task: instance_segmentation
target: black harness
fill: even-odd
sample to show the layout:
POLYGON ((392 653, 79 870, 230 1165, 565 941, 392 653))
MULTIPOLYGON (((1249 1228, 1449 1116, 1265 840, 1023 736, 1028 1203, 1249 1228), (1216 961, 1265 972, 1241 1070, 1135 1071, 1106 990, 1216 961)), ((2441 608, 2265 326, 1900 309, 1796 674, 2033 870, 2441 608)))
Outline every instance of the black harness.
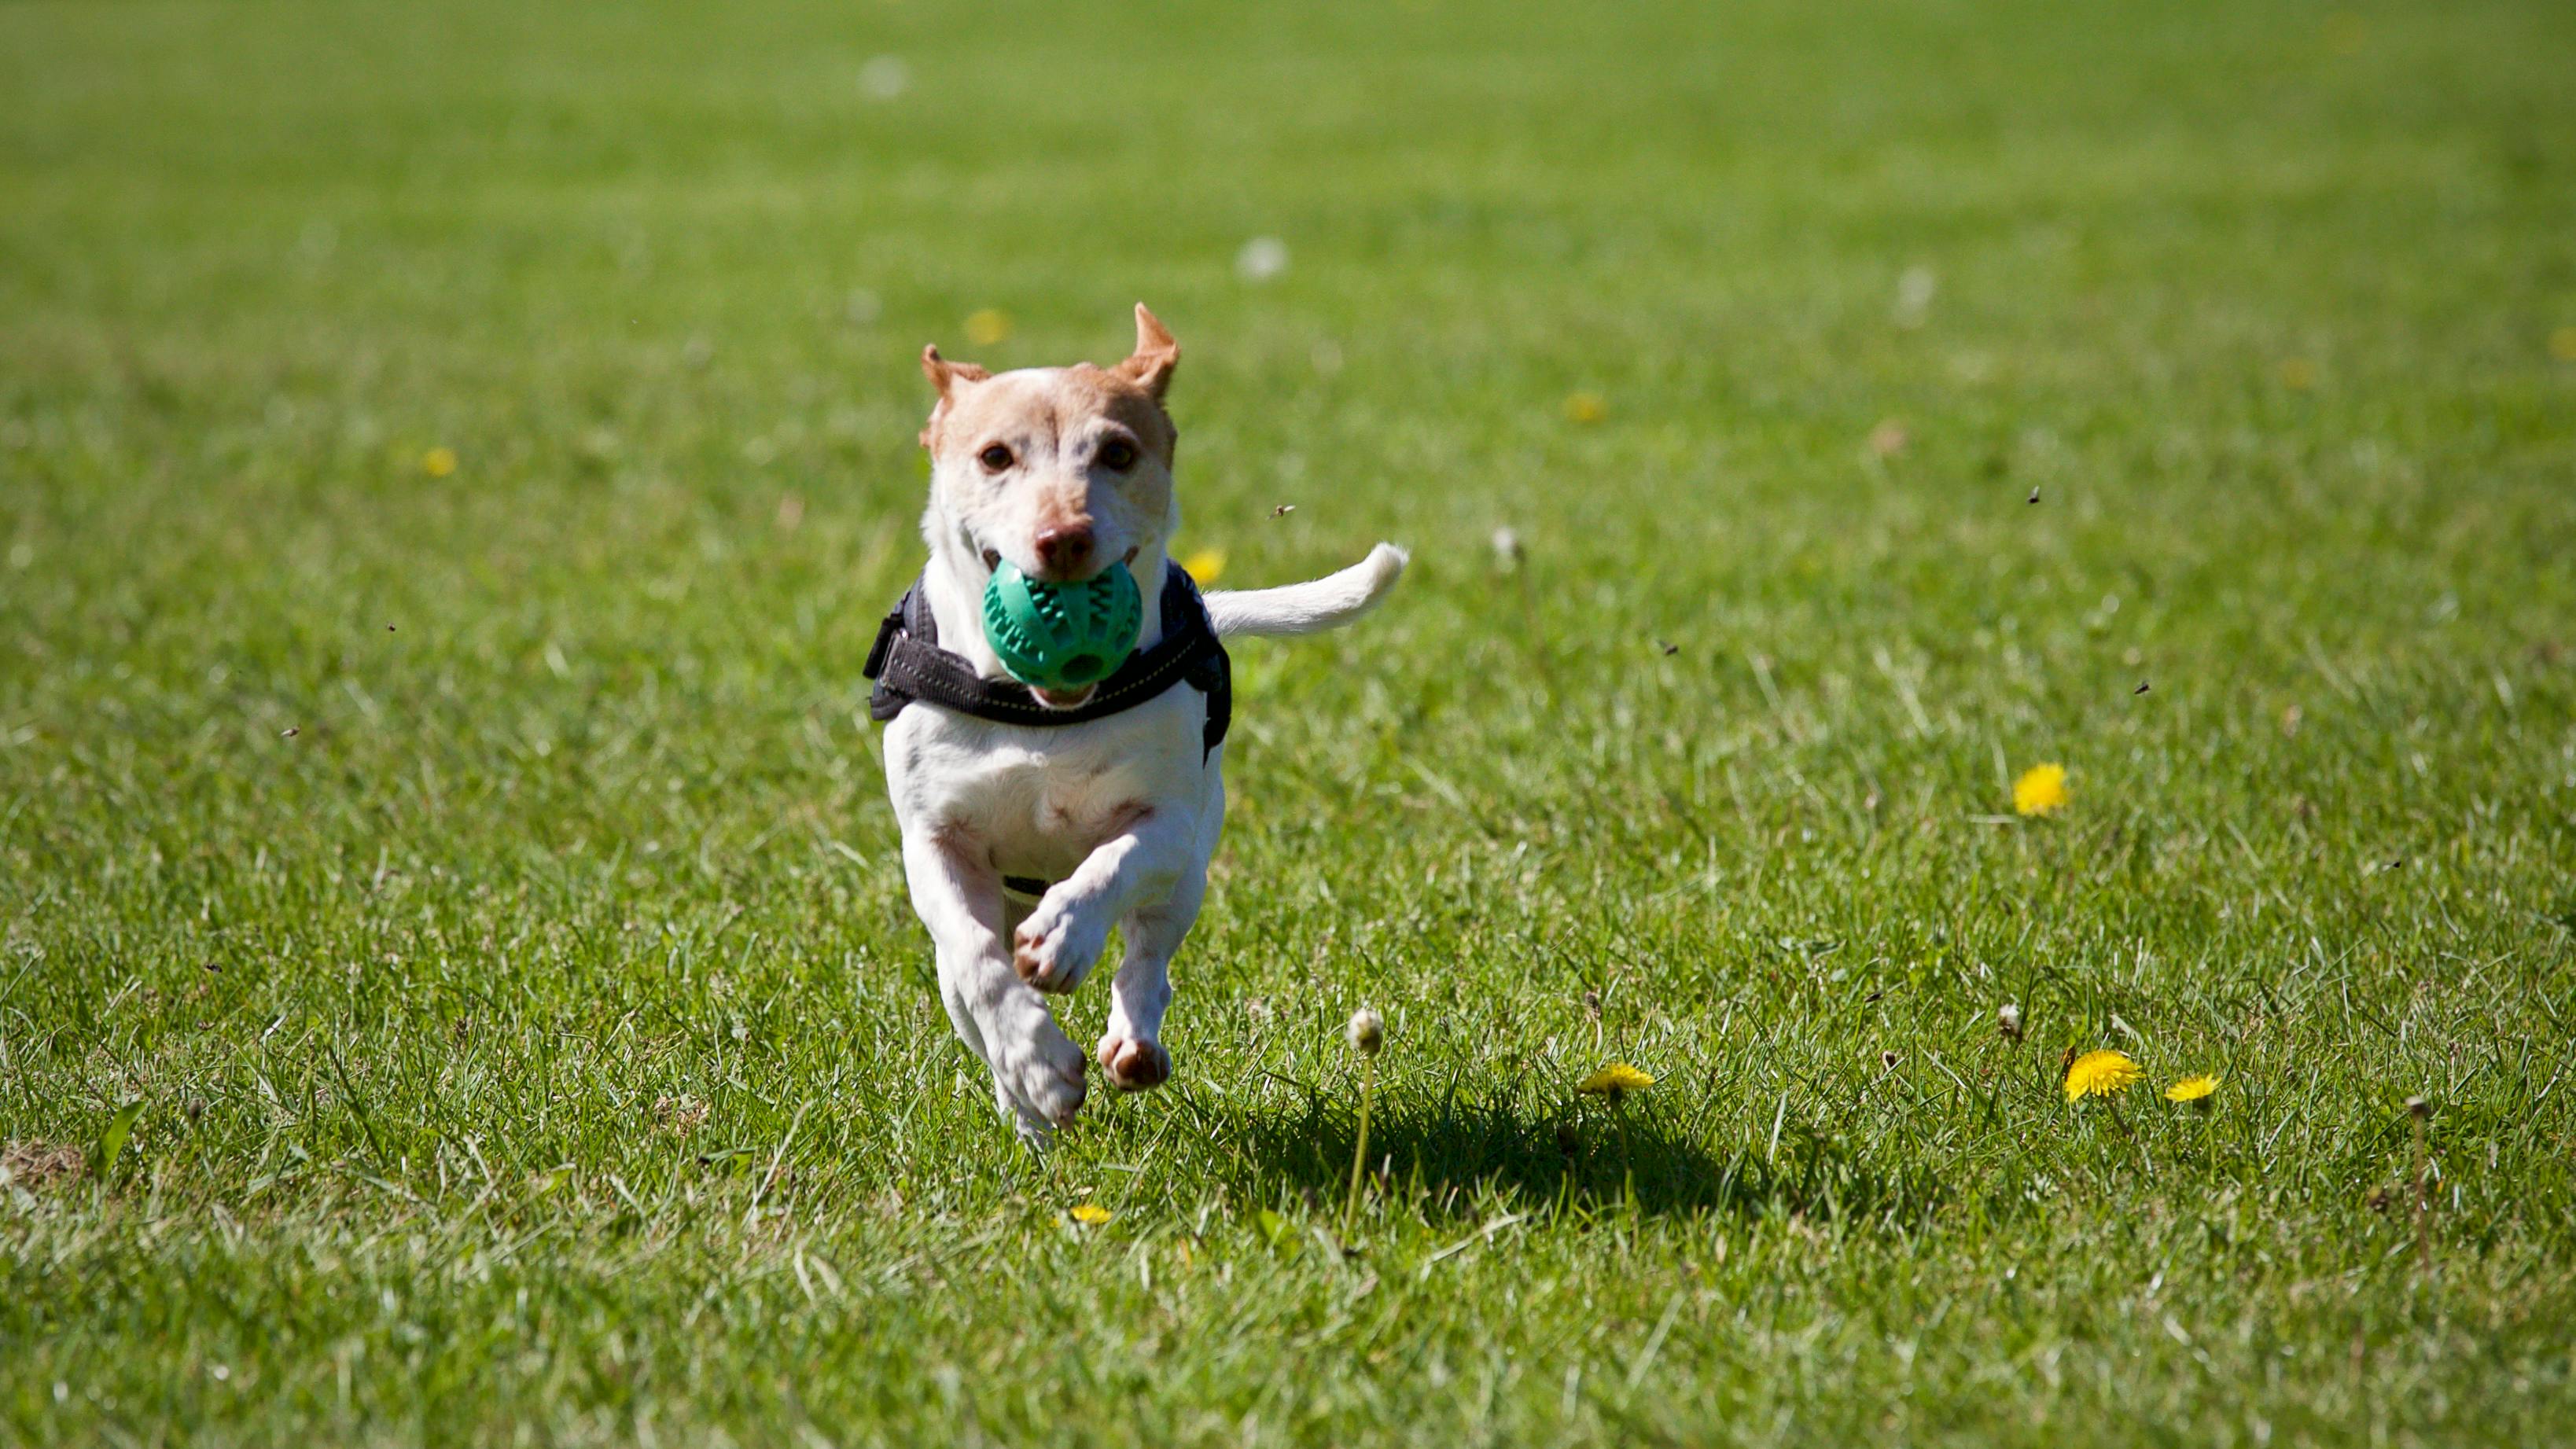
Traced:
POLYGON ((939 648, 937 625, 919 578, 882 622, 862 673, 874 683, 869 713, 880 722, 893 720, 908 704, 921 701, 992 722, 1041 728, 1069 726, 1110 716, 1158 697, 1176 683, 1187 683, 1207 696, 1203 749, 1211 753, 1227 734, 1231 709, 1230 661, 1196 587, 1185 570, 1168 562, 1160 602, 1163 634, 1155 646, 1134 653, 1080 705, 1061 709, 1041 705, 1025 684, 981 678, 962 656, 939 648))

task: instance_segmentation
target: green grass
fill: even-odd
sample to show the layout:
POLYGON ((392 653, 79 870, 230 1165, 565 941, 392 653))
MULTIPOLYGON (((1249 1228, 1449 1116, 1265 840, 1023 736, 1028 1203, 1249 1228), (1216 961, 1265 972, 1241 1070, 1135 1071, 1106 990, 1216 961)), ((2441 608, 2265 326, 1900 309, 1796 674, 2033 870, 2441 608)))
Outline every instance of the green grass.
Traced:
POLYGON ((1572 7, 341 4, 22 0, 0 8, 0 1129, 0 1442, 75 1443, 2542 1443, 2576 1438, 2576 365, 2551 336, 2576 325, 2576 8, 2540 3, 1572 7), (1293 580, 1402 539, 1416 563, 1388 610, 1344 636, 1239 648, 1232 818, 1209 908, 1180 963, 1171 1088, 1093 1107, 1043 1162, 1016 1146, 938 1007, 903 890, 859 664, 879 613, 918 564, 920 344, 1005 367, 1120 352, 1139 297, 1178 331, 1186 544, 1225 548, 1228 584, 1293 580), (2072 1110, 2055 1090, 2061 1050, 2104 1045, 2226 1079, 2205 1118, 2137 1093, 2072 1110), (1358 1085, 1339 1027, 1364 1002, 1387 1013, 1370 1149, 1392 1172, 1342 1221, 1358 1085), (2429 1270, 2407 1196, 2413 1094, 2432 1104, 2429 1270), (2043 760, 2071 770, 2067 810, 2012 819, 2010 780, 2043 760), (1572 1086, 1612 1057, 1662 1079, 1615 1111, 1572 1086), (1263 234, 1289 244, 1285 275, 1246 283, 1234 255, 1263 234), (880 53, 911 67, 892 101, 858 82, 880 53), (963 319, 990 307, 1015 330, 978 349, 963 319), (38 1171, 40 1146, 82 1148, 87 1172, 38 1171))

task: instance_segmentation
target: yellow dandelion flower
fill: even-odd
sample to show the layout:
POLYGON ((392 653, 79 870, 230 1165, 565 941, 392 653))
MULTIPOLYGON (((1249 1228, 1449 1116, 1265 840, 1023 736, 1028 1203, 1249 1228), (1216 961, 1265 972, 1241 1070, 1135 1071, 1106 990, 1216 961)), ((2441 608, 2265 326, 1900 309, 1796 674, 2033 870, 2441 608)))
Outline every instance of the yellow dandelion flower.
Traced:
POLYGON ((2143 1070, 2133 1059, 2116 1050, 2097 1050, 2079 1055, 2068 1067, 2064 1083, 2065 1095, 2070 1102, 2088 1096, 2106 1096, 2129 1087, 2144 1076, 2143 1070))
POLYGON ((1602 421, 1606 416, 1607 407, 1606 400, 1600 393, 1591 391, 1578 391, 1568 395, 1563 404, 1564 414, 1569 421, 1579 424, 1590 424, 1602 421))
POLYGON ((458 456, 453 449, 445 446, 436 446, 428 449, 422 455, 420 465, 424 473, 433 478, 444 478, 453 474, 458 466, 458 456))
POLYGON ((1181 565, 1198 585, 1205 586, 1213 583, 1222 575, 1228 557, 1224 550, 1215 548, 1201 548, 1190 553, 1181 559, 1181 565))
POLYGON ((998 309, 986 308, 970 314, 965 320, 965 330, 970 342, 978 346, 994 346, 1008 339, 1013 330, 1013 321, 1007 313, 998 309))
POLYGON ((2207 1074, 2197 1074, 2180 1079, 2169 1086, 2163 1094, 2166 1100, 2177 1103, 2199 1103, 2210 1097, 2219 1082, 2218 1076, 2207 1074))
POLYGON ((1069 1215, 1074 1221, 1089 1226, 1096 1226, 1110 1221, 1113 1216, 1111 1211, 1090 1202, 1085 1202, 1069 1208, 1069 1215))
POLYGON ((2282 360, 2279 366, 2280 380, 2285 387, 2295 391, 2306 391, 2316 386, 2318 379, 2318 368, 2314 362, 2305 358, 2293 357, 2282 360))
POLYGON ((2557 327, 2549 336, 2549 350, 2553 358, 2562 361, 2576 362, 2576 325, 2557 327))
POLYGON ((1578 1084, 1577 1090, 1582 1093, 1608 1096, 1614 1100, 1631 1091, 1641 1091, 1652 1086, 1656 1080, 1654 1076, 1626 1063, 1614 1061, 1591 1073, 1578 1084))
POLYGON ((2013 785, 2013 803, 2016 813, 2023 816, 2047 815, 2064 806, 2068 802, 2067 773, 2062 765, 2050 763, 2037 766, 2024 773, 2013 785))

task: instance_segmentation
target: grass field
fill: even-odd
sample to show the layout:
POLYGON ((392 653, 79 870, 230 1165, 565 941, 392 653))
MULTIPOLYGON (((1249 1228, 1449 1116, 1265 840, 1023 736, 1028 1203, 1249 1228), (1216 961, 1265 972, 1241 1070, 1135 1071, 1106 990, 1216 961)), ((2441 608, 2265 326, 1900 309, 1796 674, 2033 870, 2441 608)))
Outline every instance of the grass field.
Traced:
MULTIPOLYGON (((310 3, 18 0, 0 13, 0 1443, 2542 1444, 2576 1434, 2576 317, 2576 8, 2551 3, 1555 6, 310 3), (1017 1146, 940 1011, 901 880, 859 665, 879 613, 919 564, 921 344, 1002 367, 1121 354, 1140 297, 1179 333, 1185 548, 1223 549, 1228 585, 1301 579, 1397 538, 1416 562, 1389 609, 1348 635, 1240 646, 1228 840, 1179 978, 1170 1089, 1094 1105, 1043 1161, 1017 1146), (1366 1196, 1345 1216, 1359 1080, 1340 1026, 1363 1003, 1385 1011, 1366 1196), (2066 1103, 2067 1047, 2124 1049, 2150 1074, 2123 1098, 2066 1103), (2043 762, 2070 772, 2063 810, 2016 816, 2011 783, 2043 762), (1614 1058, 1661 1079, 1616 1106, 1574 1086, 1614 1058), (2414 1095, 2431 1108, 2423 1237, 2412 1197, 2414 1095), (2206 1115, 2156 1096, 2200 1071, 2223 1076, 2206 1115), (1276 276, 1237 266, 1257 237, 1286 243, 1276 276)), ((1096 1035, 1101 985, 1064 1007, 1096 1035)))

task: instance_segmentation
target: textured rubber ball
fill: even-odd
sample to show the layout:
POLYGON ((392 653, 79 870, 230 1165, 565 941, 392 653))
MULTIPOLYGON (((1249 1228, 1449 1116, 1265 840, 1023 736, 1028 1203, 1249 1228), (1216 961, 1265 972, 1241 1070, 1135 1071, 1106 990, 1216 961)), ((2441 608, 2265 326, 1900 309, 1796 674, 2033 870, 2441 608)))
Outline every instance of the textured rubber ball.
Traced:
POLYGON ((1113 673, 1133 650, 1141 628, 1141 596, 1137 585, 1123 561, 1080 583, 1062 584, 1032 580, 1006 560, 997 569, 983 593, 983 622, 988 641, 1007 671, 1024 684, 1064 692, 1096 683, 1113 673))

